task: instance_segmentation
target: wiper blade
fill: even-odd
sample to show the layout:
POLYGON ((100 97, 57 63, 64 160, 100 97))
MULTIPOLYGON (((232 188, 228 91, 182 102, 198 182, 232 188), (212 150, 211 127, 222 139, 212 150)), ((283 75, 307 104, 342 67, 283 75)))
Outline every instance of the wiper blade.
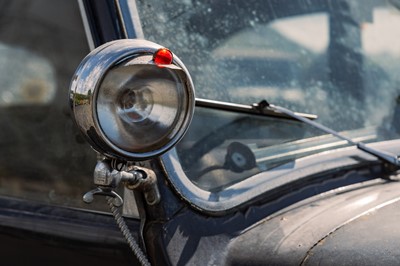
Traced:
POLYGON ((306 117, 297 115, 296 113, 290 110, 280 106, 269 104, 265 99, 259 103, 254 105, 256 108, 263 109, 268 109, 277 112, 285 114, 295 119, 303 122, 321 130, 325 132, 333 135, 341 139, 346 141, 350 144, 355 146, 359 149, 378 158, 379 159, 390 164, 390 165, 395 166, 396 170, 400 167, 400 162, 398 156, 391 154, 386 153, 367 146, 362 142, 357 142, 323 125, 311 120, 306 117))

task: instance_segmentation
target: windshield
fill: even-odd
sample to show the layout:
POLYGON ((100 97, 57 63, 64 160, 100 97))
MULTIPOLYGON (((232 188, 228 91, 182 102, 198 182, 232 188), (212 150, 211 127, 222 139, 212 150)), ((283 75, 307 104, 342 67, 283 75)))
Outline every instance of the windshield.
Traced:
MULTIPOLYGON (((398 138, 400 126, 399 112, 400 28, 400 1, 356 0, 331 1, 311 0, 307 1, 297 0, 202 1, 188 0, 162 2, 139 0, 138 6, 146 39, 155 41, 173 50, 185 63, 193 77, 197 97, 226 102, 251 105, 265 99, 271 103, 300 112, 316 114, 319 122, 359 141, 370 142, 398 138)), ((201 188, 212 191, 218 191, 251 176, 291 162, 299 158, 315 153, 344 146, 345 142, 301 123, 287 119, 260 116, 215 108, 200 107, 196 109, 195 118, 187 135, 177 148, 177 154, 189 179, 201 188)))

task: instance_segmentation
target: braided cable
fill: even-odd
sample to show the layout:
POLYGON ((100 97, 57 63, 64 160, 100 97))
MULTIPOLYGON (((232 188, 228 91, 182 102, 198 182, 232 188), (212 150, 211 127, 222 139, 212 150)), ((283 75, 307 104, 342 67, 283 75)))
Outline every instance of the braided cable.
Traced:
POLYGON ((116 222, 121 232, 125 238, 129 246, 136 257, 143 266, 149 266, 151 265, 146 256, 140 248, 136 241, 133 237, 126 223, 119 210, 121 210, 120 209, 114 206, 112 197, 107 197, 107 202, 110 208, 116 222))

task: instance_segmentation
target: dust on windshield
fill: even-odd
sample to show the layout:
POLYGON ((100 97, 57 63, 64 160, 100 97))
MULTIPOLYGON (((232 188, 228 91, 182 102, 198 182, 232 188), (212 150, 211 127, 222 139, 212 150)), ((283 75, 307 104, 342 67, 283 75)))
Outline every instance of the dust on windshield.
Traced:
MULTIPOLYGON (((346 0, 342 1, 298 0, 266 1, 193 1, 187 0, 162 2, 139 0, 138 5, 145 37, 173 50, 187 66, 193 78, 197 97, 234 103, 249 104, 265 99, 269 102, 300 112, 318 114, 318 122, 366 142, 398 138, 400 127, 399 90, 400 52, 400 11, 389 1, 370 0, 366 1, 346 0)), ((324 134, 294 123, 268 121, 262 122, 263 134, 256 134, 250 137, 245 132, 245 119, 233 120, 232 115, 199 109, 187 136, 177 149, 183 155, 201 141, 207 145, 207 136, 215 136, 214 131, 223 130, 223 125, 229 125, 237 134, 225 133, 218 142, 211 142, 215 146, 197 156, 195 161, 187 161, 189 157, 181 156, 187 171, 195 170, 197 176, 204 173, 204 169, 209 169, 210 180, 214 180, 222 170, 212 165, 225 163, 227 147, 234 142, 241 142, 254 151, 262 150, 262 156, 258 160, 255 168, 241 175, 240 179, 308 154, 288 156, 281 148, 292 146, 291 150, 300 150, 298 144, 308 137, 307 147, 315 147, 312 153, 320 152, 319 146, 324 134)), ((327 138, 322 142, 333 143, 338 140, 327 138)), ((206 184, 203 188, 212 189, 213 185, 206 184)), ((331 144, 331 148, 339 147, 331 144)))

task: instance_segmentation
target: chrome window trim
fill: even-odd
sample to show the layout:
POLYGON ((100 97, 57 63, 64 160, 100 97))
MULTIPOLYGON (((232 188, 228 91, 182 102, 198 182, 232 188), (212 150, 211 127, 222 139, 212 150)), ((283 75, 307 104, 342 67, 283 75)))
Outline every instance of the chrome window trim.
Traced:
MULTIPOLYGON (((115 3, 118 9, 118 15, 120 16, 120 20, 122 24, 124 33, 126 36, 126 38, 133 39, 144 39, 144 36, 137 8, 136 1, 134 0, 115 0, 115 3)), ((83 24, 87 38, 88 43, 90 51, 95 49, 94 39, 91 31, 83 0, 77 0, 79 7, 83 24)))
POLYGON ((121 20, 125 27, 125 33, 127 37, 128 38, 144 39, 144 36, 141 23, 139 17, 138 9, 137 8, 136 1, 134 0, 117 0, 116 2, 117 6, 119 9, 119 13, 121 17, 121 20))
MULTIPOLYGON (((347 147, 339 149, 323 152, 298 159, 265 172, 262 172, 233 185, 219 192, 210 192, 202 189, 193 184, 186 175, 182 168, 175 148, 162 156, 160 160, 165 172, 176 192, 186 201, 195 208, 208 213, 215 214, 223 214, 232 210, 271 190, 293 181, 300 179, 304 177, 335 169, 342 169, 348 167, 353 167, 360 164, 360 160, 365 160, 367 164, 379 161, 375 157, 359 150, 355 147, 347 147)), ((370 146, 396 154, 400 154, 400 140, 393 140, 372 144, 370 146)))
POLYGON ((85 32, 87 39, 88 44, 90 51, 94 50, 95 47, 92 33, 90 29, 88 18, 87 16, 83 2, 83 0, 77 0, 80 11, 81 16, 85 32))

